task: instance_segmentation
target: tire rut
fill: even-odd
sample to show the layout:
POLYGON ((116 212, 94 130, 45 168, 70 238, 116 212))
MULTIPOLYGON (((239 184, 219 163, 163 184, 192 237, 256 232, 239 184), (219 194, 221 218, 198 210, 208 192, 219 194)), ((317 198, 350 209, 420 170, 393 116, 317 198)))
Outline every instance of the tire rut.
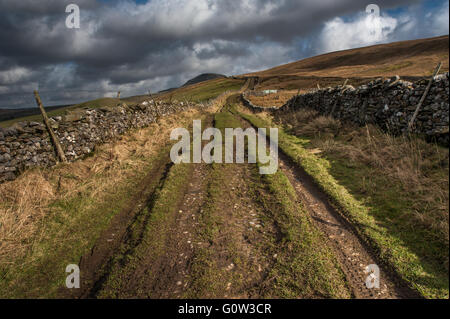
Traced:
MULTIPOLYGON (((160 241, 151 234, 146 235, 145 231, 147 222, 155 212, 150 199, 150 205, 147 205, 145 220, 138 220, 137 227, 143 230, 139 240, 133 243, 129 250, 123 253, 123 262, 115 262, 115 268, 113 278, 122 273, 117 286, 114 282, 109 280, 104 287, 100 285, 96 295, 101 297, 108 296, 115 296, 121 298, 149 298, 153 299, 182 298, 183 294, 187 287, 186 277, 188 277, 194 251, 201 243, 194 241, 194 235, 198 222, 198 213, 206 197, 206 188, 208 176, 208 168, 206 164, 191 164, 192 166, 185 178, 186 184, 178 191, 182 194, 174 205, 174 210, 167 214, 164 224, 160 224, 164 233, 169 234, 160 241), (134 248, 142 250, 138 257, 134 253, 134 248)), ((165 192, 165 178, 161 178, 159 190, 165 192)), ((175 166, 171 161, 166 173, 175 166)))
POLYGON ((299 196, 300 201, 310 214, 315 224, 326 236, 330 245, 335 253, 355 298, 370 299, 392 299, 415 298, 419 297, 413 291, 386 269, 382 262, 378 260, 372 250, 360 239, 352 225, 340 215, 330 203, 327 196, 318 188, 307 174, 296 166, 286 155, 281 152, 279 156, 279 162, 280 168, 286 175, 299 196), (376 264, 380 270, 380 288, 367 288, 365 282, 369 274, 365 272, 366 266, 376 264))
POLYGON ((142 239, 142 230, 146 224, 142 224, 138 241, 130 244, 130 239, 131 228, 139 217, 142 212, 142 208, 151 204, 156 190, 163 182, 172 164, 169 158, 164 157, 159 159, 153 167, 144 178, 141 183, 141 187, 122 210, 118 214, 114 216, 108 228, 101 233, 90 253, 82 256, 79 263, 81 275, 81 289, 72 295, 66 297, 67 289, 62 290, 62 297, 77 298, 95 298, 98 291, 101 287, 108 275, 113 258, 122 245, 127 245, 130 249, 138 244, 142 239))
POLYGON ((171 229, 172 235, 166 243, 164 247, 165 252, 161 257, 156 260, 145 260, 142 264, 152 276, 142 281, 137 290, 145 291, 145 297, 152 298, 182 298, 185 291, 189 288, 187 279, 189 275, 192 261, 196 249, 205 244, 195 240, 195 231, 198 224, 198 216, 202 206, 206 198, 205 193, 205 187, 208 176, 208 169, 206 164, 196 164, 189 182, 189 184, 183 197, 182 203, 179 207, 175 220, 171 229))
MULTIPOLYGON (((115 258, 115 253, 120 252, 120 247, 127 247, 123 255, 126 256, 132 253, 132 251, 142 243, 144 239, 144 235, 146 226, 150 217, 150 214, 145 214, 143 208, 147 207, 151 210, 153 206, 156 192, 157 188, 158 189, 163 185, 169 171, 173 164, 170 162, 165 164, 163 171, 158 175, 152 177, 159 181, 152 187, 152 191, 145 201, 136 205, 135 208, 139 210, 139 211, 134 217, 132 221, 129 225, 124 235, 118 238, 117 245, 110 247, 110 250, 114 248, 115 252, 111 253, 105 264, 103 274, 95 282, 88 294, 83 297, 88 298, 97 298, 97 294, 102 290, 104 284, 108 278, 113 267, 116 261, 115 258)), ((107 241, 111 241, 113 239, 107 239, 107 241)))
MULTIPOLYGON (((419 298, 421 297, 377 258, 374 252, 357 233, 354 227, 332 204, 329 198, 306 172, 289 158, 283 151, 279 148, 279 167, 288 178, 299 198, 299 202, 309 213, 314 223, 324 234, 329 244, 336 256, 350 288, 355 298, 364 299, 390 299, 419 298), (368 275, 365 271, 366 266, 376 264, 380 270, 380 288, 367 288, 365 283, 368 275)), ((254 127, 251 123, 242 118, 245 122, 254 127)))

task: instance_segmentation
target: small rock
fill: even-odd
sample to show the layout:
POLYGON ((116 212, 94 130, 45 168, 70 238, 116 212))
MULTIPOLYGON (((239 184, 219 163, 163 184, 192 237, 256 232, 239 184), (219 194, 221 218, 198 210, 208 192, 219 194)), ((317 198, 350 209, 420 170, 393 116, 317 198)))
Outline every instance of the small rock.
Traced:
POLYGON ((227 270, 230 271, 230 270, 234 269, 235 266, 234 263, 231 263, 228 267, 227 265, 227 270))
POLYGON ((7 181, 11 181, 16 179, 16 175, 14 173, 10 172, 6 172, 4 175, 4 179, 7 181))

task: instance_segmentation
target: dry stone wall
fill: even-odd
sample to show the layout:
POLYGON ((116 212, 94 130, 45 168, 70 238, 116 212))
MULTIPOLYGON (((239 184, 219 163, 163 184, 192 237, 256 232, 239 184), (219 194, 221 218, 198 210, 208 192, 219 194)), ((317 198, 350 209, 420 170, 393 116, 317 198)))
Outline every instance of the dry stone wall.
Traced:
MULTIPOLYGON (((398 76, 387 80, 379 79, 355 88, 349 85, 343 87, 327 88, 294 97, 280 108, 265 108, 254 105, 243 95, 244 102, 248 107, 257 112, 268 110, 274 112, 287 112, 304 108, 313 109, 324 115, 330 115, 341 120, 353 122, 362 125, 369 123, 376 124, 384 130, 396 135, 406 132, 408 124, 428 84, 428 80, 422 80, 414 83, 401 80, 398 76)), ((437 139, 439 143, 449 145, 449 72, 434 77, 430 90, 416 118, 413 132, 424 135, 428 138, 437 139)))
MULTIPOLYGON (((205 107, 205 105, 182 102, 164 103, 160 101, 148 100, 136 105, 130 106, 123 104, 114 107, 89 109, 79 109, 71 112, 64 116, 58 116, 50 118, 50 123, 59 139, 68 161, 73 161, 93 151, 96 146, 109 141, 133 128, 142 128, 154 122, 161 117, 193 107, 205 107)), ((44 124, 37 122, 20 122, 8 128, 0 128, 0 183, 14 179, 25 169, 38 166, 50 167, 56 164, 57 160, 55 149, 50 139, 49 134, 44 124)))
POLYGON ((259 113, 257 112, 270 111, 274 111, 279 108, 276 107, 264 107, 256 105, 253 104, 248 97, 250 96, 248 95, 254 95, 254 93, 252 92, 244 92, 241 96, 243 102, 245 106, 246 106, 254 112, 259 113))

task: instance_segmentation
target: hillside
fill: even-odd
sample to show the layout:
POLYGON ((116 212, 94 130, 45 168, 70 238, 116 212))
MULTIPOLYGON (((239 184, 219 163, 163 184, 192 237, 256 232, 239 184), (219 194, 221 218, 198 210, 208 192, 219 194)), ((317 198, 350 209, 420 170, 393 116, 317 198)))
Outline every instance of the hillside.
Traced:
POLYGON ((404 78, 429 76, 439 61, 443 63, 441 73, 449 70, 449 35, 434 38, 397 42, 329 53, 278 66, 267 70, 246 74, 244 76, 256 76, 260 78, 259 84, 263 87, 286 88, 286 89, 314 87, 319 83, 325 85, 341 83, 342 79, 349 78, 356 82, 378 77, 389 77, 397 74, 404 78))
MULTIPOLYGON (((34 108, 10 109, 0 109, 0 122, 5 121, 11 120, 20 117, 24 117, 36 115, 40 115, 40 112, 37 106, 34 108)), ((70 105, 64 105, 62 106, 53 106, 45 108, 49 111, 49 112, 68 107, 70 105)))

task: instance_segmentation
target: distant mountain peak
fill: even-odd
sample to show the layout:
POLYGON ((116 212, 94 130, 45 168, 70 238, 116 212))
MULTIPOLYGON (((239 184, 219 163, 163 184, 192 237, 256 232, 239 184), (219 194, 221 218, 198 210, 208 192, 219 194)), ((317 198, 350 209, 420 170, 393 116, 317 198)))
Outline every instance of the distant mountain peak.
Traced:
POLYGON ((203 73, 205 74, 201 74, 191 79, 184 84, 183 87, 186 86, 202 82, 214 79, 221 78, 226 78, 227 76, 221 74, 211 73, 203 73))

